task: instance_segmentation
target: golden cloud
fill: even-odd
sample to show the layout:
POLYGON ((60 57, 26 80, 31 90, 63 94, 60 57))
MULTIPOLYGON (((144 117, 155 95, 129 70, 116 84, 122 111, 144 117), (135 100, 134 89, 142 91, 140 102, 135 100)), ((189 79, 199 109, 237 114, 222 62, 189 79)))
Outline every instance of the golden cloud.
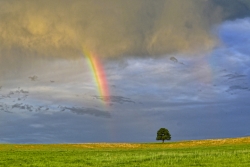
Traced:
POLYGON ((29 59, 52 58, 54 57, 71 59, 80 56, 83 49, 94 51, 103 57, 111 58, 115 58, 129 55, 134 56, 156 56, 176 52, 188 52, 201 49, 204 50, 212 48, 216 43, 215 37, 210 32, 212 26, 226 19, 246 16, 250 14, 249 10, 250 2, 247 0, 174 0, 107 0, 103 1, 97 0, 73 0, 69 1, 65 0, 38 0, 34 1, 26 0, 21 1, 17 0, 0 0, 0 54, 1 66, 3 61, 11 63, 17 60, 22 61, 24 57, 29 59))

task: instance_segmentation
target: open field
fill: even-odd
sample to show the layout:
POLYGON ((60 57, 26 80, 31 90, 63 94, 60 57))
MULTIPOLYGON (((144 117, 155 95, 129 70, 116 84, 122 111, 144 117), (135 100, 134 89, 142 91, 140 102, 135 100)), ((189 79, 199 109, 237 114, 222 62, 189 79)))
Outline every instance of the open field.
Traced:
POLYGON ((234 166, 250 166, 250 137, 246 138, 225 139, 209 140, 186 141, 180 142, 169 142, 164 144, 158 143, 144 143, 140 144, 126 143, 107 143, 85 144, 6 144, 0 144, 0 167, 23 166, 50 166, 52 167, 57 166, 74 167, 72 166, 96 167, 100 166, 104 167, 113 166, 117 167, 132 166, 154 167, 159 166, 169 166, 173 167, 178 166, 234 166))

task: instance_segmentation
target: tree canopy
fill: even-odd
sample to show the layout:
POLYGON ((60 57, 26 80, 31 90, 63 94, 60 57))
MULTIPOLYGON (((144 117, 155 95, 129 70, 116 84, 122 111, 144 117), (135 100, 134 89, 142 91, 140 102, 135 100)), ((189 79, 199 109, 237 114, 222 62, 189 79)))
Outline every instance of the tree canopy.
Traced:
POLYGON ((162 140, 162 143, 164 143, 164 140, 171 140, 171 134, 170 134, 168 129, 164 128, 161 128, 157 131, 157 135, 156 140, 162 140))

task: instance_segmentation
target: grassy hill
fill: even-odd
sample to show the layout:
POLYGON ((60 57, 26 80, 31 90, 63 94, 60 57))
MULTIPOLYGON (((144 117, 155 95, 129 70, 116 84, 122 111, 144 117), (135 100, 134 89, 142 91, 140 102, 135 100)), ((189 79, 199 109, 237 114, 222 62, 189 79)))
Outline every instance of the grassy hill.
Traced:
POLYGON ((0 144, 0 166, 4 166, 8 167, 15 166, 61 166, 77 166, 81 167, 116 166, 116 167, 123 166, 141 166, 145 167, 164 166, 172 166, 170 167, 179 166, 250 166, 250 137, 244 138, 221 139, 209 140, 200 140, 176 142, 168 142, 163 144, 159 143, 112 143, 68 144, 0 144))

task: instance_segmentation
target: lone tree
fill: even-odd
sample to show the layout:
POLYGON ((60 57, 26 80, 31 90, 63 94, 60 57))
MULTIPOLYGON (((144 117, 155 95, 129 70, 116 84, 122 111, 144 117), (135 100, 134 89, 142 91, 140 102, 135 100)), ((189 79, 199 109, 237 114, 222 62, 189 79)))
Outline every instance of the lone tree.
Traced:
POLYGON ((157 132, 157 135, 156 140, 162 140, 162 143, 164 143, 164 140, 171 140, 171 135, 168 130, 169 129, 164 128, 160 128, 157 132))

